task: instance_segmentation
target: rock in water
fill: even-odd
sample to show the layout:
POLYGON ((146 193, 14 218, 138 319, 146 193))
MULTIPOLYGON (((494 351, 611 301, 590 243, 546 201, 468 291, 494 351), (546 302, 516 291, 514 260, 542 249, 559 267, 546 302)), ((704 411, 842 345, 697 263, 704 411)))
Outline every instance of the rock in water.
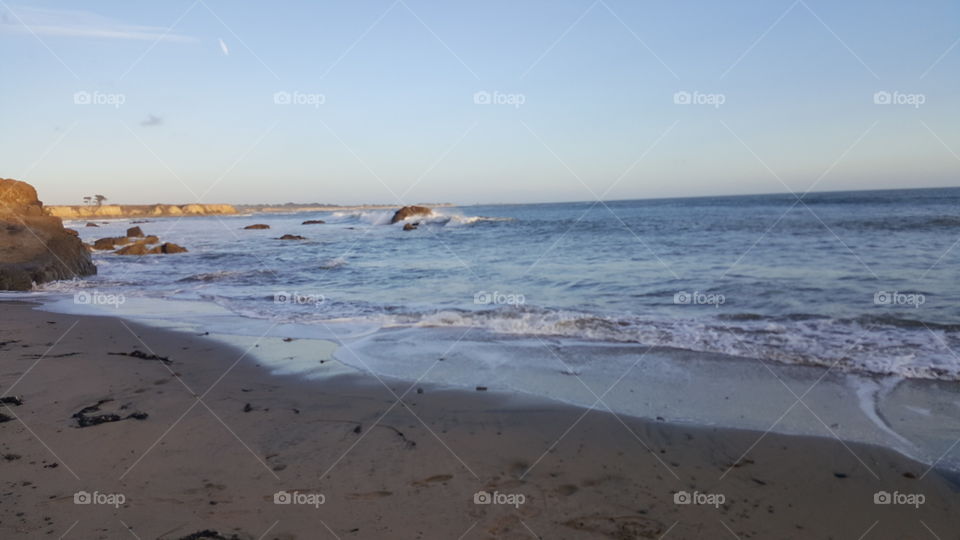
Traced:
POLYGON ((404 224, 403 229, 404 231, 408 231, 415 230, 419 227, 419 222, 415 222, 417 223, 410 223, 404 224))
POLYGON ((114 249, 118 246, 129 244, 130 240, 125 237, 107 237, 95 241, 93 245, 93 249, 98 250, 110 250, 114 249))
POLYGON ((298 235, 289 234, 285 234, 278 239, 283 240, 305 240, 306 238, 302 236, 298 235))
POLYGON ((410 217, 423 215, 428 216, 434 212, 430 208, 421 206, 405 206, 395 212, 390 222, 392 224, 402 221, 410 217))
POLYGON ((255 224, 244 227, 245 230, 255 230, 266 229, 270 229, 270 226, 265 224, 255 224))
POLYGON ((150 253, 150 249, 145 242, 138 242, 127 245, 116 251, 113 253, 120 255, 128 255, 141 256, 150 253))
POLYGON ((147 237, 147 238, 126 246, 113 253, 120 255, 131 255, 138 256, 156 254, 164 254, 183 253, 189 250, 173 243, 166 243, 151 247, 149 244, 157 243, 156 237, 147 237))
POLYGON ((165 243, 158 247, 161 253, 165 254, 182 253, 188 252, 188 250, 176 244, 170 243, 165 243))
POLYGON ((317 219, 318 220, 309 220, 302 222, 302 225, 319 224, 325 224, 325 222, 326 221, 317 219))
POLYGON ((127 229, 126 234, 127 237, 132 237, 141 238, 145 236, 143 232, 139 226, 135 226, 127 229))
POLYGON ((95 274, 96 268, 79 238, 70 234, 64 229, 61 219, 47 215, 33 187, 26 183, 10 179, 0 179, 0 290, 29 290, 34 284, 95 274))

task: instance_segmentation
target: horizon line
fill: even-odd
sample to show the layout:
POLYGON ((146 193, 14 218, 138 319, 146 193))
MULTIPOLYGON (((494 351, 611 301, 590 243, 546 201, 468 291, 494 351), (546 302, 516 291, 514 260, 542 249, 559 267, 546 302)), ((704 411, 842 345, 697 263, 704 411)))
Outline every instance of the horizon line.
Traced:
MULTIPOLYGON (((695 199, 718 198, 756 197, 782 195, 802 198, 808 195, 822 194, 931 190, 942 189, 960 189, 960 186, 924 186, 918 187, 860 189, 843 189, 802 192, 785 191, 739 194, 713 195, 694 195, 639 197, 594 200, 586 199, 558 201, 498 202, 483 203, 479 202, 459 204, 454 202, 375 203, 370 202, 353 204, 313 202, 267 202, 245 203, 206 202, 165 203, 161 202, 145 203, 110 203, 102 206, 143 206, 164 205, 181 206, 193 204, 204 205, 229 205, 237 207, 262 206, 311 206, 334 207, 371 207, 433 206, 461 207, 476 206, 509 206, 532 205, 566 204, 609 203, 649 200, 695 199)), ((85 207, 93 205, 75 204, 43 204, 47 206, 85 207)))

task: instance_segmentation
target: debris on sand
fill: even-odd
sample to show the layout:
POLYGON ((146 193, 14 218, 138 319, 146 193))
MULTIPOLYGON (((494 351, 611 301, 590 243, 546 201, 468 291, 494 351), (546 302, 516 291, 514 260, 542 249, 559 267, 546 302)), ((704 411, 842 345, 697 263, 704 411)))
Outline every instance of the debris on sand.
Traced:
MULTIPOLYGON (((147 413, 140 411, 136 411, 124 417, 115 413, 93 414, 100 411, 102 405, 113 401, 113 399, 99 400, 96 404, 84 408, 71 416, 76 419, 78 427, 83 428, 95 426, 105 423, 109 423, 132 418, 138 420, 144 420, 149 417, 147 413)), ((126 406, 120 408, 123 410, 126 406)))
POLYGON ((149 354, 138 350, 135 350, 128 353, 122 352, 111 352, 107 354, 114 355, 127 356, 147 360, 158 360, 168 365, 172 363, 168 357, 163 357, 153 354, 149 354))

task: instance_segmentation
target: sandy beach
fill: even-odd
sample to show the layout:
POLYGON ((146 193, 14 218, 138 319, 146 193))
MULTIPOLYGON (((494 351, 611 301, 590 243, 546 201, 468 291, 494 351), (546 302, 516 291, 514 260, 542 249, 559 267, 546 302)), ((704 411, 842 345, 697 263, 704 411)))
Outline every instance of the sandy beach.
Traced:
MULTIPOLYGON (((338 376, 312 381, 271 374, 257 363, 259 343, 248 350, 225 346, 205 336, 159 330, 108 317, 58 315, 37 310, 31 303, 4 301, 0 310, 0 391, 6 400, 0 425, 4 496, 0 500, 0 536, 7 538, 230 538, 253 539, 356 538, 954 538, 960 521, 954 510, 958 492, 948 477, 890 451, 828 439, 671 425, 540 401, 528 397, 444 389, 362 375, 338 376), (876 493, 889 493, 894 504, 875 504, 876 493)), ((329 361, 329 348, 317 347, 316 362, 329 361)))

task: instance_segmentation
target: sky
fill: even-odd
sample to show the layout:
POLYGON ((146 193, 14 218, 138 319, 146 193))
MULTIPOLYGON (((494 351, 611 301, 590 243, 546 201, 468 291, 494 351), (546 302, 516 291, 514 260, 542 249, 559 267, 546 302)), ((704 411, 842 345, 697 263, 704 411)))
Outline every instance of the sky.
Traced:
POLYGON ((960 185, 960 2, 942 0, 912 2, 803 0, 707 1, 540 0, 467 2, 408 0, 233 2, 212 0, 23 2, 0 0, 0 176, 32 182, 46 204, 80 204, 85 195, 102 194, 114 203, 379 203, 450 202, 462 204, 570 201, 960 185))

